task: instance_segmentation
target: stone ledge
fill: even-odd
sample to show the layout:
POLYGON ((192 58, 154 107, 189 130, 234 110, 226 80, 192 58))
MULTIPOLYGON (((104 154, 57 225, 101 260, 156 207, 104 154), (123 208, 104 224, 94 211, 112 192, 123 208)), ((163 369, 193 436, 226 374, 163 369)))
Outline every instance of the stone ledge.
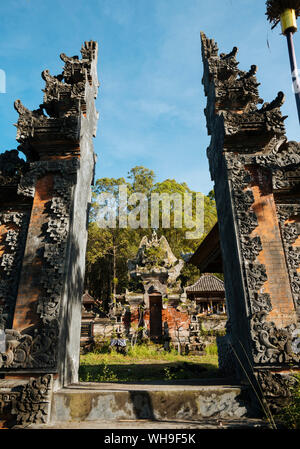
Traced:
MULTIPOLYGON (((197 421, 183 420, 120 420, 116 421, 106 420, 91 421, 67 422, 56 422, 46 425, 31 425, 25 428, 30 429, 104 429, 108 430, 135 429, 201 429, 244 429, 248 428, 259 429, 268 429, 269 427, 266 421, 261 419, 241 418, 239 419, 202 419, 197 421)), ((14 429, 18 428, 16 425, 14 429)))
POLYGON ((165 420, 183 419, 193 421, 206 418, 240 418, 249 415, 244 389, 240 386, 220 385, 168 385, 164 384, 158 385, 99 384, 87 383, 87 385, 78 384, 56 391, 53 396, 52 411, 52 422, 73 422, 107 420, 117 421, 122 420, 151 419, 160 421, 165 420))

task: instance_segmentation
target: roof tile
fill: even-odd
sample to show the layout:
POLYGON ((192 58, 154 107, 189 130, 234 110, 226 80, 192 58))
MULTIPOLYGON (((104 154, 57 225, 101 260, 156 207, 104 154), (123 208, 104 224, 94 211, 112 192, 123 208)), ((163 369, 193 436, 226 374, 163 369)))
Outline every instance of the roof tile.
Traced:
POLYGON ((187 291, 200 292, 221 291, 225 291, 223 281, 211 274, 203 274, 196 282, 196 283, 190 286, 185 290, 187 291))

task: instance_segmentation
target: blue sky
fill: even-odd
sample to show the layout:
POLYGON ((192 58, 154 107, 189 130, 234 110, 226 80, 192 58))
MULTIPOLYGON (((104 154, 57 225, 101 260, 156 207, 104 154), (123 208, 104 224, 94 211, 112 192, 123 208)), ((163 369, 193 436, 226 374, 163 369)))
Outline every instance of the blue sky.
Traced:
MULTIPOLYGON (((251 64, 258 65, 257 79, 261 83, 260 96, 266 101, 272 101, 280 89, 286 93, 286 102, 282 108, 283 114, 289 116, 285 123, 289 140, 299 140, 299 126, 291 82, 286 40, 280 33, 279 27, 272 31, 266 19, 264 0, 125 0, 7 0, 0 5, 1 22, 0 67, 6 74, 6 94, 0 94, 1 134, 1 151, 16 148, 16 129, 13 125, 17 120, 18 116, 13 107, 14 99, 20 99, 27 108, 36 109, 42 101, 43 80, 40 75, 43 69, 49 69, 51 74, 61 73, 63 64, 59 57, 61 51, 70 56, 79 55, 82 43, 86 40, 97 40, 99 45, 98 73, 101 84, 97 101, 97 108, 100 114, 97 136, 93 141, 98 158, 96 177, 126 177, 128 171, 135 165, 143 165, 155 171, 158 182, 168 178, 187 183, 194 190, 207 194, 212 187, 205 150, 209 144, 203 110, 207 104, 203 92, 201 51, 199 34, 201 30, 217 41, 221 52, 228 52, 236 45, 239 49, 240 70, 248 70, 251 64)), ((300 40, 298 31, 293 37, 300 67, 300 40)))

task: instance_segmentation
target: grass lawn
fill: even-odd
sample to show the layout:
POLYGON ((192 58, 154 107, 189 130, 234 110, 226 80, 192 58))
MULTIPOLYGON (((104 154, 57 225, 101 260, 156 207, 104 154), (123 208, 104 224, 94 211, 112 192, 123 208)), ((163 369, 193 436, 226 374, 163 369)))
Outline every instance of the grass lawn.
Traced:
POLYGON ((208 347, 205 355, 180 355, 174 350, 169 352, 163 351, 161 346, 152 344, 154 345, 137 345, 132 348, 128 347, 128 355, 119 354, 114 351, 111 353, 103 353, 96 351, 81 355, 80 361, 79 378, 80 381, 98 382, 136 382, 183 379, 197 379, 202 378, 221 377, 218 368, 218 361, 216 345, 212 345, 208 347))

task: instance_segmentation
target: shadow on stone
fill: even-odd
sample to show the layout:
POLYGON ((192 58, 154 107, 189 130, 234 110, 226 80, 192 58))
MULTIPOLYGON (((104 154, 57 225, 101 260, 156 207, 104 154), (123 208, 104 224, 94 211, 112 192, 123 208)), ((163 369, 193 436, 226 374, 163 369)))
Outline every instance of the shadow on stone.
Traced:
POLYGON ((147 419, 154 420, 156 419, 154 413, 152 401, 151 397, 147 391, 131 391, 130 394, 130 398, 132 402, 135 415, 136 419, 147 419))

